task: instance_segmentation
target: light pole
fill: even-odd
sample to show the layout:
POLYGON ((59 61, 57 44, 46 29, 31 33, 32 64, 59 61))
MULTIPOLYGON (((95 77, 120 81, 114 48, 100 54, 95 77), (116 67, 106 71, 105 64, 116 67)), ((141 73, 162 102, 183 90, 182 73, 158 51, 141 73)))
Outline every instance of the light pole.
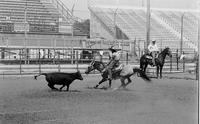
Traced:
POLYGON ((183 46, 183 27, 184 29, 183 25, 185 12, 184 12, 181 17, 181 35, 180 48, 180 56, 182 54, 183 46))
POLYGON ((151 17, 150 12, 150 0, 147 0, 147 8, 146 21, 146 43, 145 48, 146 50, 150 42, 150 15, 151 17))
POLYGON ((116 8, 114 12, 114 40, 118 39, 117 38, 117 32, 116 19, 118 8, 116 8))
POLYGON ((198 67, 197 68, 199 69, 197 70, 198 72, 197 71, 198 77, 198 84, 199 86, 200 76, 200 72, 199 74, 200 66, 200 54, 199 56, 200 48, 200 2, 199 0, 199 4, 198 9, 199 9, 198 13, 199 11, 198 16, 198 50, 197 54, 198 58, 198 65, 197 63, 198 67))
POLYGON ((24 34, 25 36, 24 43, 25 57, 25 64, 27 64, 28 55, 27 44, 27 25, 28 27, 27 22, 27 0, 26 1, 25 8, 24 12, 25 10, 24 15, 24 34))
MULTIPOLYGON (((117 37, 117 30, 116 21, 117 17, 116 19, 117 15, 118 8, 119 2, 119 0, 116 0, 116 8, 114 12, 114 21, 113 19, 114 23, 114 27, 113 25, 114 29, 114 39, 113 46, 115 44, 117 37)), ((119 44, 119 43, 118 42, 118 44, 119 44)))

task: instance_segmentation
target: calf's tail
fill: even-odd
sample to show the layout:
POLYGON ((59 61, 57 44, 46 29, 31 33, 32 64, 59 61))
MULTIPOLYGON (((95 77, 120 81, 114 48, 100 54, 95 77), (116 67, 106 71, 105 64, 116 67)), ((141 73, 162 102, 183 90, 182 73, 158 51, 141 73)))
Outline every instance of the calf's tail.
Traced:
POLYGON ((40 73, 42 74, 35 75, 34 78, 36 81, 37 79, 37 77, 41 75, 47 76, 46 75, 48 74, 44 73, 40 73))
POLYGON ((151 80, 145 73, 145 72, 138 68, 133 68, 134 73, 137 73, 135 72, 139 73, 141 78, 146 81, 150 82, 151 80))

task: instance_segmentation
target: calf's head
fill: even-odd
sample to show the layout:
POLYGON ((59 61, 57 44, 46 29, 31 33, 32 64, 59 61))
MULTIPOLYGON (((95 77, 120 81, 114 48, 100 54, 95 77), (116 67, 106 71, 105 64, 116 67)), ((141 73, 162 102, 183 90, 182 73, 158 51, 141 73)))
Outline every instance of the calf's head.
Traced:
POLYGON ((76 71, 76 78, 80 80, 83 80, 83 78, 79 70, 77 73, 76 71))

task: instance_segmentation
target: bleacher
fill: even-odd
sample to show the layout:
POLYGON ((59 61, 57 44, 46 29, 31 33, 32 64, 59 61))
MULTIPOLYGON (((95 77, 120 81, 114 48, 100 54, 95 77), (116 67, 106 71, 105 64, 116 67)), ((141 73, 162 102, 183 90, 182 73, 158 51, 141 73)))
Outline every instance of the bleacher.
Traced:
POLYGON ((0 23, 1 24, 0 31, 3 32, 19 32, 25 30, 21 27, 23 27, 25 20, 25 18, 29 26, 29 28, 28 32, 43 32, 47 33, 49 32, 58 33, 58 26, 59 17, 61 17, 61 16, 55 8, 53 10, 53 5, 50 4, 52 3, 44 3, 39 0, 26 0, 28 1, 22 0, 1 0, 0 3, 0 16, 1 14, 0 23), (14 25, 13 28, 8 28, 9 27, 9 23, 14 25), (25 13, 26 10, 26 15, 25 13), (7 27, 6 26, 7 23, 7 27))
MULTIPOLYGON (((28 33, 41 33, 45 34, 52 33, 66 33, 71 34, 71 32, 70 31, 66 32, 66 30, 69 30, 69 25, 73 25, 73 21, 79 21, 77 17, 72 17, 68 11, 69 11, 64 5, 61 1, 57 0, 6 0, 1 0, 0 3, 0 32, 4 33, 15 32, 24 32, 25 30, 26 29, 28 33), (27 26, 25 29, 25 25, 27 25, 27 26)), ((74 27, 74 34, 81 35, 85 35, 85 33, 80 31, 77 27, 74 27)))
MULTIPOLYGON (((150 30, 151 39, 157 39, 158 43, 158 45, 162 48, 166 48, 164 47, 169 46, 171 48, 178 49, 180 48, 181 34, 181 17, 184 12, 183 31, 183 49, 197 50, 197 17, 196 17, 194 12, 187 11, 187 12, 182 11, 166 10, 152 9, 151 12, 151 32, 150 30)), ((139 39, 146 39, 146 9, 142 8, 129 9, 121 8, 103 7, 93 6, 89 7, 90 11, 95 14, 96 17, 105 25, 107 25, 107 28, 106 28, 108 32, 114 32, 114 25, 122 31, 130 40, 139 39), (116 19, 114 24, 114 15, 117 8, 117 10, 116 19)))
MULTIPOLYGON (((0 0, 0 47, 22 47, 26 46, 31 48, 40 46, 41 47, 65 47, 63 46, 69 47, 73 46, 76 47, 80 47, 79 40, 85 38, 86 34, 73 26, 74 30, 73 31, 73 38, 72 35, 72 26, 74 22, 71 21, 68 17, 68 15, 63 15, 69 11, 63 9, 67 9, 61 1, 57 0, 0 0), (61 14, 61 11, 66 12, 61 14), (64 10, 59 10, 61 8, 64 10), (71 42, 73 39, 73 43, 71 42)), ((76 19, 72 21, 77 21, 76 19)))

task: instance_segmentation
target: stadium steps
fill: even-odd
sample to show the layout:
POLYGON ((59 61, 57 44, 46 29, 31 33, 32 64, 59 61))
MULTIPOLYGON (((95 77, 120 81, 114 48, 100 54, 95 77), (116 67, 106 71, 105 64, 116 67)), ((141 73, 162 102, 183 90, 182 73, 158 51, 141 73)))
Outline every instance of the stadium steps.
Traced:
MULTIPOLYGON (((180 39, 181 39, 181 37, 180 33, 173 29, 175 28, 172 27, 157 16, 156 14, 152 13, 151 16, 155 19, 162 25, 165 27, 167 28, 165 29, 167 29, 175 35, 180 39)), ((184 40, 183 45, 184 43, 187 47, 188 45, 188 49, 189 48, 197 50, 197 47, 192 43, 184 37, 183 38, 183 42, 184 40)))
POLYGON ((113 29, 111 28, 113 27, 112 24, 113 21, 106 15, 105 16, 102 11, 99 10, 101 9, 99 8, 90 8, 89 6, 89 9, 94 16, 95 16, 105 29, 106 30, 110 33, 109 34, 113 36, 114 39, 114 34, 115 34, 113 29), (102 12, 101 14, 100 12, 101 12, 102 12))

